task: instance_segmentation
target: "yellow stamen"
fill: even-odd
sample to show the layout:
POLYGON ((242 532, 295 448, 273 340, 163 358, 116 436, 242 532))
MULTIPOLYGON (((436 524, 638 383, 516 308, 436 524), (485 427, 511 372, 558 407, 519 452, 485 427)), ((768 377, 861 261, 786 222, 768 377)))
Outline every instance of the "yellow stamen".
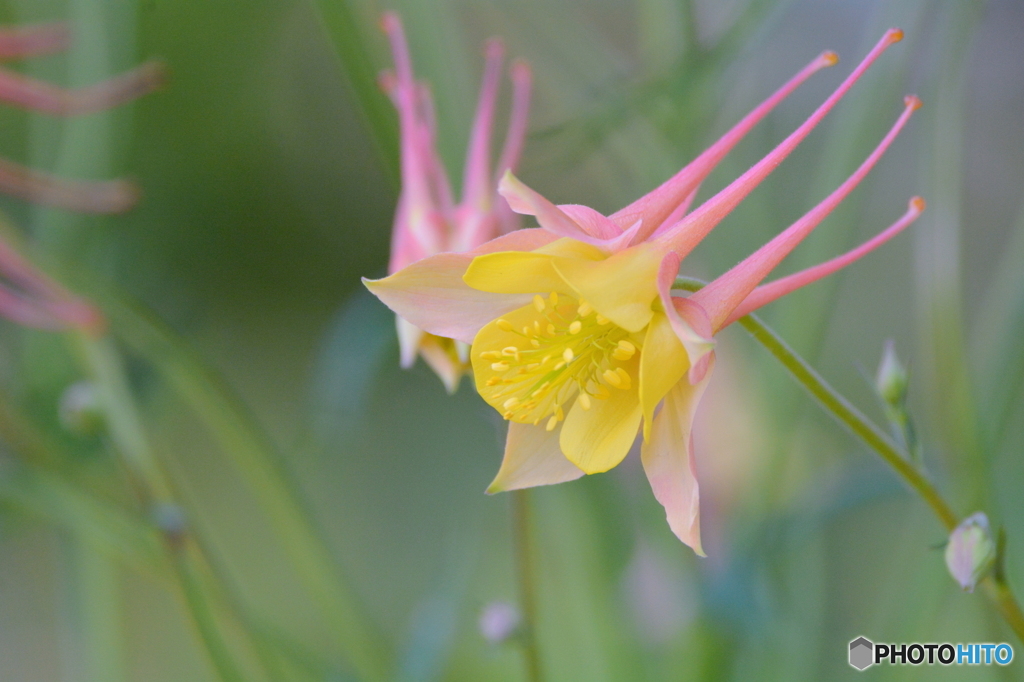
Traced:
POLYGON ((476 347, 478 385, 485 400, 508 420, 524 424, 542 424, 552 430, 564 419, 577 399, 582 410, 592 410, 595 400, 608 400, 614 390, 631 390, 632 376, 618 364, 634 358, 640 351, 639 345, 630 340, 629 332, 599 315, 588 304, 560 291, 549 296, 534 296, 531 303, 494 322, 488 332, 486 326, 477 337, 476 347), (503 332, 507 329, 525 341, 508 345, 511 338, 503 332))
POLYGON ((633 357, 636 351, 635 345, 625 339, 621 339, 612 354, 613 358, 620 361, 626 361, 633 357))

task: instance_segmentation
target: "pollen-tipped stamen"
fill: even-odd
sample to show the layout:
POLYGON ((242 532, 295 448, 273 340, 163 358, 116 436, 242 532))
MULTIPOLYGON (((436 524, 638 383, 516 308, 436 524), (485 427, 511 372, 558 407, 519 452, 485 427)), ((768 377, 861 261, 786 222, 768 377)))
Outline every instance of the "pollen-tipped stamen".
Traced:
POLYGON ((705 310, 710 320, 713 331, 718 331, 729 317, 733 311, 778 264, 832 212, 867 175, 884 154, 906 124, 913 112, 922 105, 917 97, 906 97, 904 111, 884 138, 855 172, 834 191, 806 214, 766 244, 690 298, 705 310))
POLYGON ((657 239, 666 243, 683 258, 773 170, 778 166, 830 111, 872 64, 888 47, 902 39, 902 30, 890 29, 846 79, 810 117, 765 157, 737 179, 674 226, 666 230, 657 239))

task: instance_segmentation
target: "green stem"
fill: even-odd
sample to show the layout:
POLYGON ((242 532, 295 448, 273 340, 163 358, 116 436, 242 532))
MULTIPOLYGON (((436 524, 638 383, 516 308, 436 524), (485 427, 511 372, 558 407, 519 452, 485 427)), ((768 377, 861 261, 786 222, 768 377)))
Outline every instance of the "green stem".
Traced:
MULTIPOLYGON (((109 337, 96 337, 80 331, 75 337, 86 365, 96 385, 108 423, 108 429, 116 450, 131 471, 147 509, 153 510, 162 504, 177 506, 171 485, 152 449, 141 423, 119 353, 109 337)), ((220 632, 220 628, 213 614, 212 601, 197 578, 200 570, 196 557, 166 542, 166 549, 190 614, 212 663, 224 682, 244 682, 245 678, 220 632)))
POLYGON ((758 341, 821 403, 823 407, 880 455, 924 500, 934 512, 947 531, 952 531, 959 522, 957 516, 932 483, 908 458, 888 436, 872 423, 843 396, 832 387, 801 357, 786 344, 784 340, 755 316, 749 315, 738 322, 758 341))
POLYGON ((168 549, 175 571, 194 623, 205 645, 208 654, 221 680, 225 682, 245 682, 246 678, 237 666, 230 651, 220 633, 220 626, 207 598, 194 561, 190 560, 188 549, 169 547, 168 549))
POLYGON ((101 553, 77 535, 68 539, 67 545, 73 572, 69 580, 74 602, 72 607, 76 629, 75 638, 81 647, 79 663, 85 671, 84 679, 94 682, 123 682, 126 678, 125 639, 123 635, 122 602, 118 566, 107 556, 101 553))
POLYGON ((528 490, 516 490, 511 493, 513 536, 513 549, 517 567, 521 607, 523 618, 522 646, 526 664, 527 678, 528 682, 542 682, 542 676, 536 627, 537 622, 536 605, 537 600, 533 562, 531 509, 528 490))
MULTIPOLYGON (((882 457, 910 487, 915 489, 949 533, 959 524, 957 515, 928 478, 888 436, 862 414, 824 379, 777 334, 753 314, 740 319, 739 323, 780 362, 806 390, 820 402, 823 407, 882 457)), ((1003 573, 1001 569, 983 583, 986 594, 1020 640, 1024 642, 1024 615, 1003 573)), ((673 288, 696 292, 705 285, 699 280, 678 276, 673 288)))

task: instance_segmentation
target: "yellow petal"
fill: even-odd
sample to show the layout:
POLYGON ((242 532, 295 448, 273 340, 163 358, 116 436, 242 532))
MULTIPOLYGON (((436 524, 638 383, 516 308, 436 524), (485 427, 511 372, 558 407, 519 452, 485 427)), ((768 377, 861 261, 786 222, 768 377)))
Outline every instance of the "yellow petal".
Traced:
POLYGON ((652 304, 658 297, 657 276, 664 253, 654 244, 641 244, 615 254, 603 260, 595 261, 578 258, 565 258, 554 261, 554 267, 566 282, 599 313, 630 332, 640 331, 648 324, 652 316, 652 304))
POLYGON ((508 251, 491 253, 474 258, 463 278, 466 284, 476 290, 494 293, 525 293, 567 291, 567 285, 552 265, 555 258, 581 259, 588 261, 604 258, 604 254, 597 248, 571 239, 560 239, 533 251, 508 251))
MULTIPOLYGON (((579 400, 574 403, 561 429, 560 444, 563 453, 571 462, 588 474, 603 472, 613 468, 625 457, 636 438, 642 415, 635 382, 630 390, 612 390, 606 399, 590 401, 590 409, 584 409, 579 400)), ((634 377, 638 370, 638 360, 635 359, 622 365, 634 377)))
POLYGON ((699 495, 692 450, 692 422, 700 400, 709 381, 714 364, 714 354, 709 355, 709 367, 702 380, 694 385, 682 380, 667 394, 663 408, 655 418, 650 439, 642 445, 641 455, 644 468, 655 496, 665 509, 669 525, 675 535, 698 554, 704 556, 700 538, 699 495))
POLYGON ((583 471, 570 462, 562 453, 559 446, 559 432, 547 432, 543 425, 537 426, 510 422, 504 456, 499 472, 488 488, 486 493, 492 493, 529 487, 559 483, 576 479, 584 475, 583 471))
POLYGON ((656 406, 675 385, 685 376, 690 365, 687 351, 679 339, 666 313, 656 312, 651 319, 640 356, 639 383, 639 394, 644 417, 644 440, 649 440, 651 426, 656 406))

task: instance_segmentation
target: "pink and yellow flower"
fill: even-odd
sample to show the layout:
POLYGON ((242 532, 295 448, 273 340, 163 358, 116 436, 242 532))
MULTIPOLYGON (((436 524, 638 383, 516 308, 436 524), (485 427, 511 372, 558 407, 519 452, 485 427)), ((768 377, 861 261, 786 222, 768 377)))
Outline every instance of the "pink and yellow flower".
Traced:
POLYGON ((924 202, 914 197, 904 217, 870 241, 840 257, 766 285, 760 283, 867 175, 921 103, 909 96, 895 125, 854 174, 817 206, 746 259, 688 298, 670 291, 682 259, 806 137, 886 48, 902 38, 901 31, 889 30, 856 69, 802 125, 752 168, 693 211, 688 210, 699 185, 730 149, 777 104, 816 71, 838 61, 833 52, 820 55, 696 159, 654 191, 608 217, 577 204, 556 206, 507 172, 499 189, 514 211, 535 216, 541 227, 506 234, 466 253, 443 253, 415 262, 385 279, 365 282, 371 291, 403 318, 431 333, 470 343, 476 387, 483 398, 510 422, 503 463, 488 492, 563 482, 616 467, 642 433, 641 459, 655 496, 665 508, 671 530, 700 554, 699 499, 691 442, 693 417, 715 366, 713 335, 740 317, 863 256, 900 232, 922 212, 924 202))
MULTIPOLYGON (((513 85, 512 104, 508 130, 497 168, 492 171, 490 149, 496 101, 499 89, 504 49, 500 41, 493 39, 487 43, 483 82, 466 156, 461 203, 454 203, 447 175, 435 147, 434 110, 428 87, 414 79, 409 52, 400 20, 395 13, 387 13, 381 23, 391 42, 396 71, 384 73, 381 81, 399 113, 402 188, 394 223, 389 273, 396 273, 417 260, 443 252, 465 252, 519 226, 518 218, 496 191, 503 172, 516 168, 524 142, 531 84, 530 68, 523 62, 514 62, 509 70, 513 85)), ((411 367, 418 354, 435 371, 450 392, 454 391, 468 367, 467 347, 459 341, 426 332, 399 316, 396 320, 402 367, 411 367)))

